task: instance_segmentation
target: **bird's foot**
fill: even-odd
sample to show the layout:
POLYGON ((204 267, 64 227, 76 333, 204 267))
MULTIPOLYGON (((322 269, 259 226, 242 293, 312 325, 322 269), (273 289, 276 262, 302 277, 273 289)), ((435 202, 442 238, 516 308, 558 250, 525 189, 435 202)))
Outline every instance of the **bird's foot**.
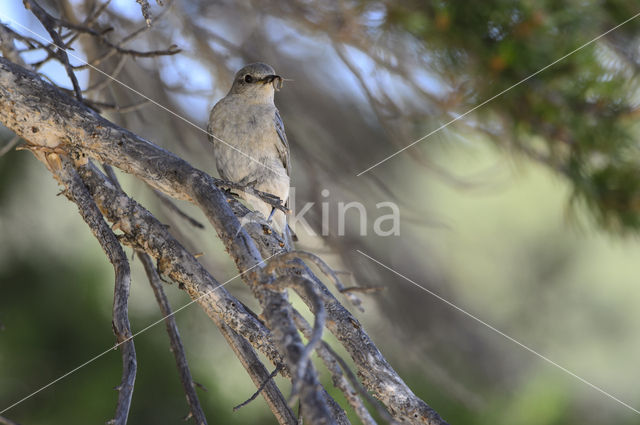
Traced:
POLYGON ((268 218, 267 219, 267 223, 270 223, 273 217, 276 210, 276 208, 274 207, 272 207, 271 211, 268 218))

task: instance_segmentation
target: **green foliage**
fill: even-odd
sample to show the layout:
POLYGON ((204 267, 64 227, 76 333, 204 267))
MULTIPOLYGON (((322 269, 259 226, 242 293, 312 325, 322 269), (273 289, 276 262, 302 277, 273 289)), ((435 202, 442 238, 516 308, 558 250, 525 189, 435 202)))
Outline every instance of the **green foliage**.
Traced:
MULTIPOLYGON (((631 46, 637 46, 640 17, 569 56, 506 93, 478 111, 483 123, 499 130, 493 138, 499 145, 513 147, 546 163, 571 180, 574 187, 574 199, 588 204, 599 222, 616 231, 640 231, 640 180, 637 145, 638 81, 635 75, 640 66, 631 46), (534 148, 533 140, 544 140, 543 148, 534 148)), ((637 1, 535 1, 491 0, 479 2, 437 2, 407 1, 386 3, 384 26, 387 31, 408 32, 425 47, 425 52, 435 60, 434 69, 458 91, 465 90, 464 103, 455 106, 456 111, 461 113, 505 90, 638 13, 637 1)))

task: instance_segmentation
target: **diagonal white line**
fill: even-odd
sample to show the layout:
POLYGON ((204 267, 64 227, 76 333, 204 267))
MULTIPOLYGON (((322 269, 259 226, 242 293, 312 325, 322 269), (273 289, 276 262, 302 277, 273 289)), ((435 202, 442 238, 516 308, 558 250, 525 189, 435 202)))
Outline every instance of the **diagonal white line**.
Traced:
POLYGON ((175 112, 130 86, 87 62, 83 59, 69 50, 57 45, 43 36, 37 33, 6 15, 4 18, 48 43, 57 48, 66 52, 68 56, 72 57, 87 66, 138 95, 158 107, 181 120, 225 145, 243 155, 252 161, 257 163, 278 175, 282 175, 282 172, 279 171, 268 166, 213 134, 202 128, 188 119, 175 112))
POLYGON ((514 343, 573 377, 597 391, 617 402, 636 413, 640 415, 640 411, 619 399, 592 383, 579 376, 573 372, 562 366, 503 332, 456 305, 430 290, 422 286, 411 279, 386 265, 360 250, 356 250, 357 252, 391 272, 433 296, 455 309, 483 325, 514 343))
POLYGON ((631 21, 640 16, 640 12, 638 13, 600 35, 580 46, 544 67, 488 99, 477 105, 471 109, 444 124, 383 159, 357 174, 358 177, 364 174, 415 145, 466 116, 509 91, 539 74, 563 60, 593 43, 631 21))
POLYGON ((52 381, 0 411, 0 415, 34 396, 44 390, 70 375, 74 373, 110 352, 116 349, 123 344, 134 338, 182 310, 227 284, 265 262, 277 254, 277 253, 267 258, 262 260, 244 271, 238 274, 207 292, 192 300, 186 304, 175 310, 171 313, 152 323, 134 334, 130 337, 118 343, 106 350, 90 359, 73 369, 69 371, 52 381))

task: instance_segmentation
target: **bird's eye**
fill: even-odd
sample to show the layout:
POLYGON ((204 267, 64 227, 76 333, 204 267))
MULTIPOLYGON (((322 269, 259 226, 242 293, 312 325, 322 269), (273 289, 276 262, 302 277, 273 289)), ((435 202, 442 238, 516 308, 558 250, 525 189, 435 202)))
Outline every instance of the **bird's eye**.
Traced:
POLYGON ((244 81, 247 83, 252 83, 254 80, 252 76, 251 75, 247 75, 244 77, 244 81))

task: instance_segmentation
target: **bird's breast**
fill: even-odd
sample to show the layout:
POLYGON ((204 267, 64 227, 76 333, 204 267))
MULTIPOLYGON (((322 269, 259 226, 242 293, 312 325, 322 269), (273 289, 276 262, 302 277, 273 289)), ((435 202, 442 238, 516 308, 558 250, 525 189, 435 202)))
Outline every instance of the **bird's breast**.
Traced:
POLYGON ((288 188, 288 176, 277 150, 278 143, 281 143, 275 128, 274 118, 276 111, 274 104, 247 104, 232 97, 221 100, 212 110, 209 128, 213 135, 214 149, 218 171, 223 178, 234 181, 250 180, 265 181, 272 179, 279 180, 279 174, 286 178, 288 188))
POLYGON ((275 110, 275 105, 249 104, 247 105, 242 102, 235 101, 224 102, 224 100, 216 105, 211 113, 210 122, 210 129, 214 135, 230 144, 234 146, 243 145, 253 145, 260 142, 270 131, 275 132, 274 122, 275 110))

